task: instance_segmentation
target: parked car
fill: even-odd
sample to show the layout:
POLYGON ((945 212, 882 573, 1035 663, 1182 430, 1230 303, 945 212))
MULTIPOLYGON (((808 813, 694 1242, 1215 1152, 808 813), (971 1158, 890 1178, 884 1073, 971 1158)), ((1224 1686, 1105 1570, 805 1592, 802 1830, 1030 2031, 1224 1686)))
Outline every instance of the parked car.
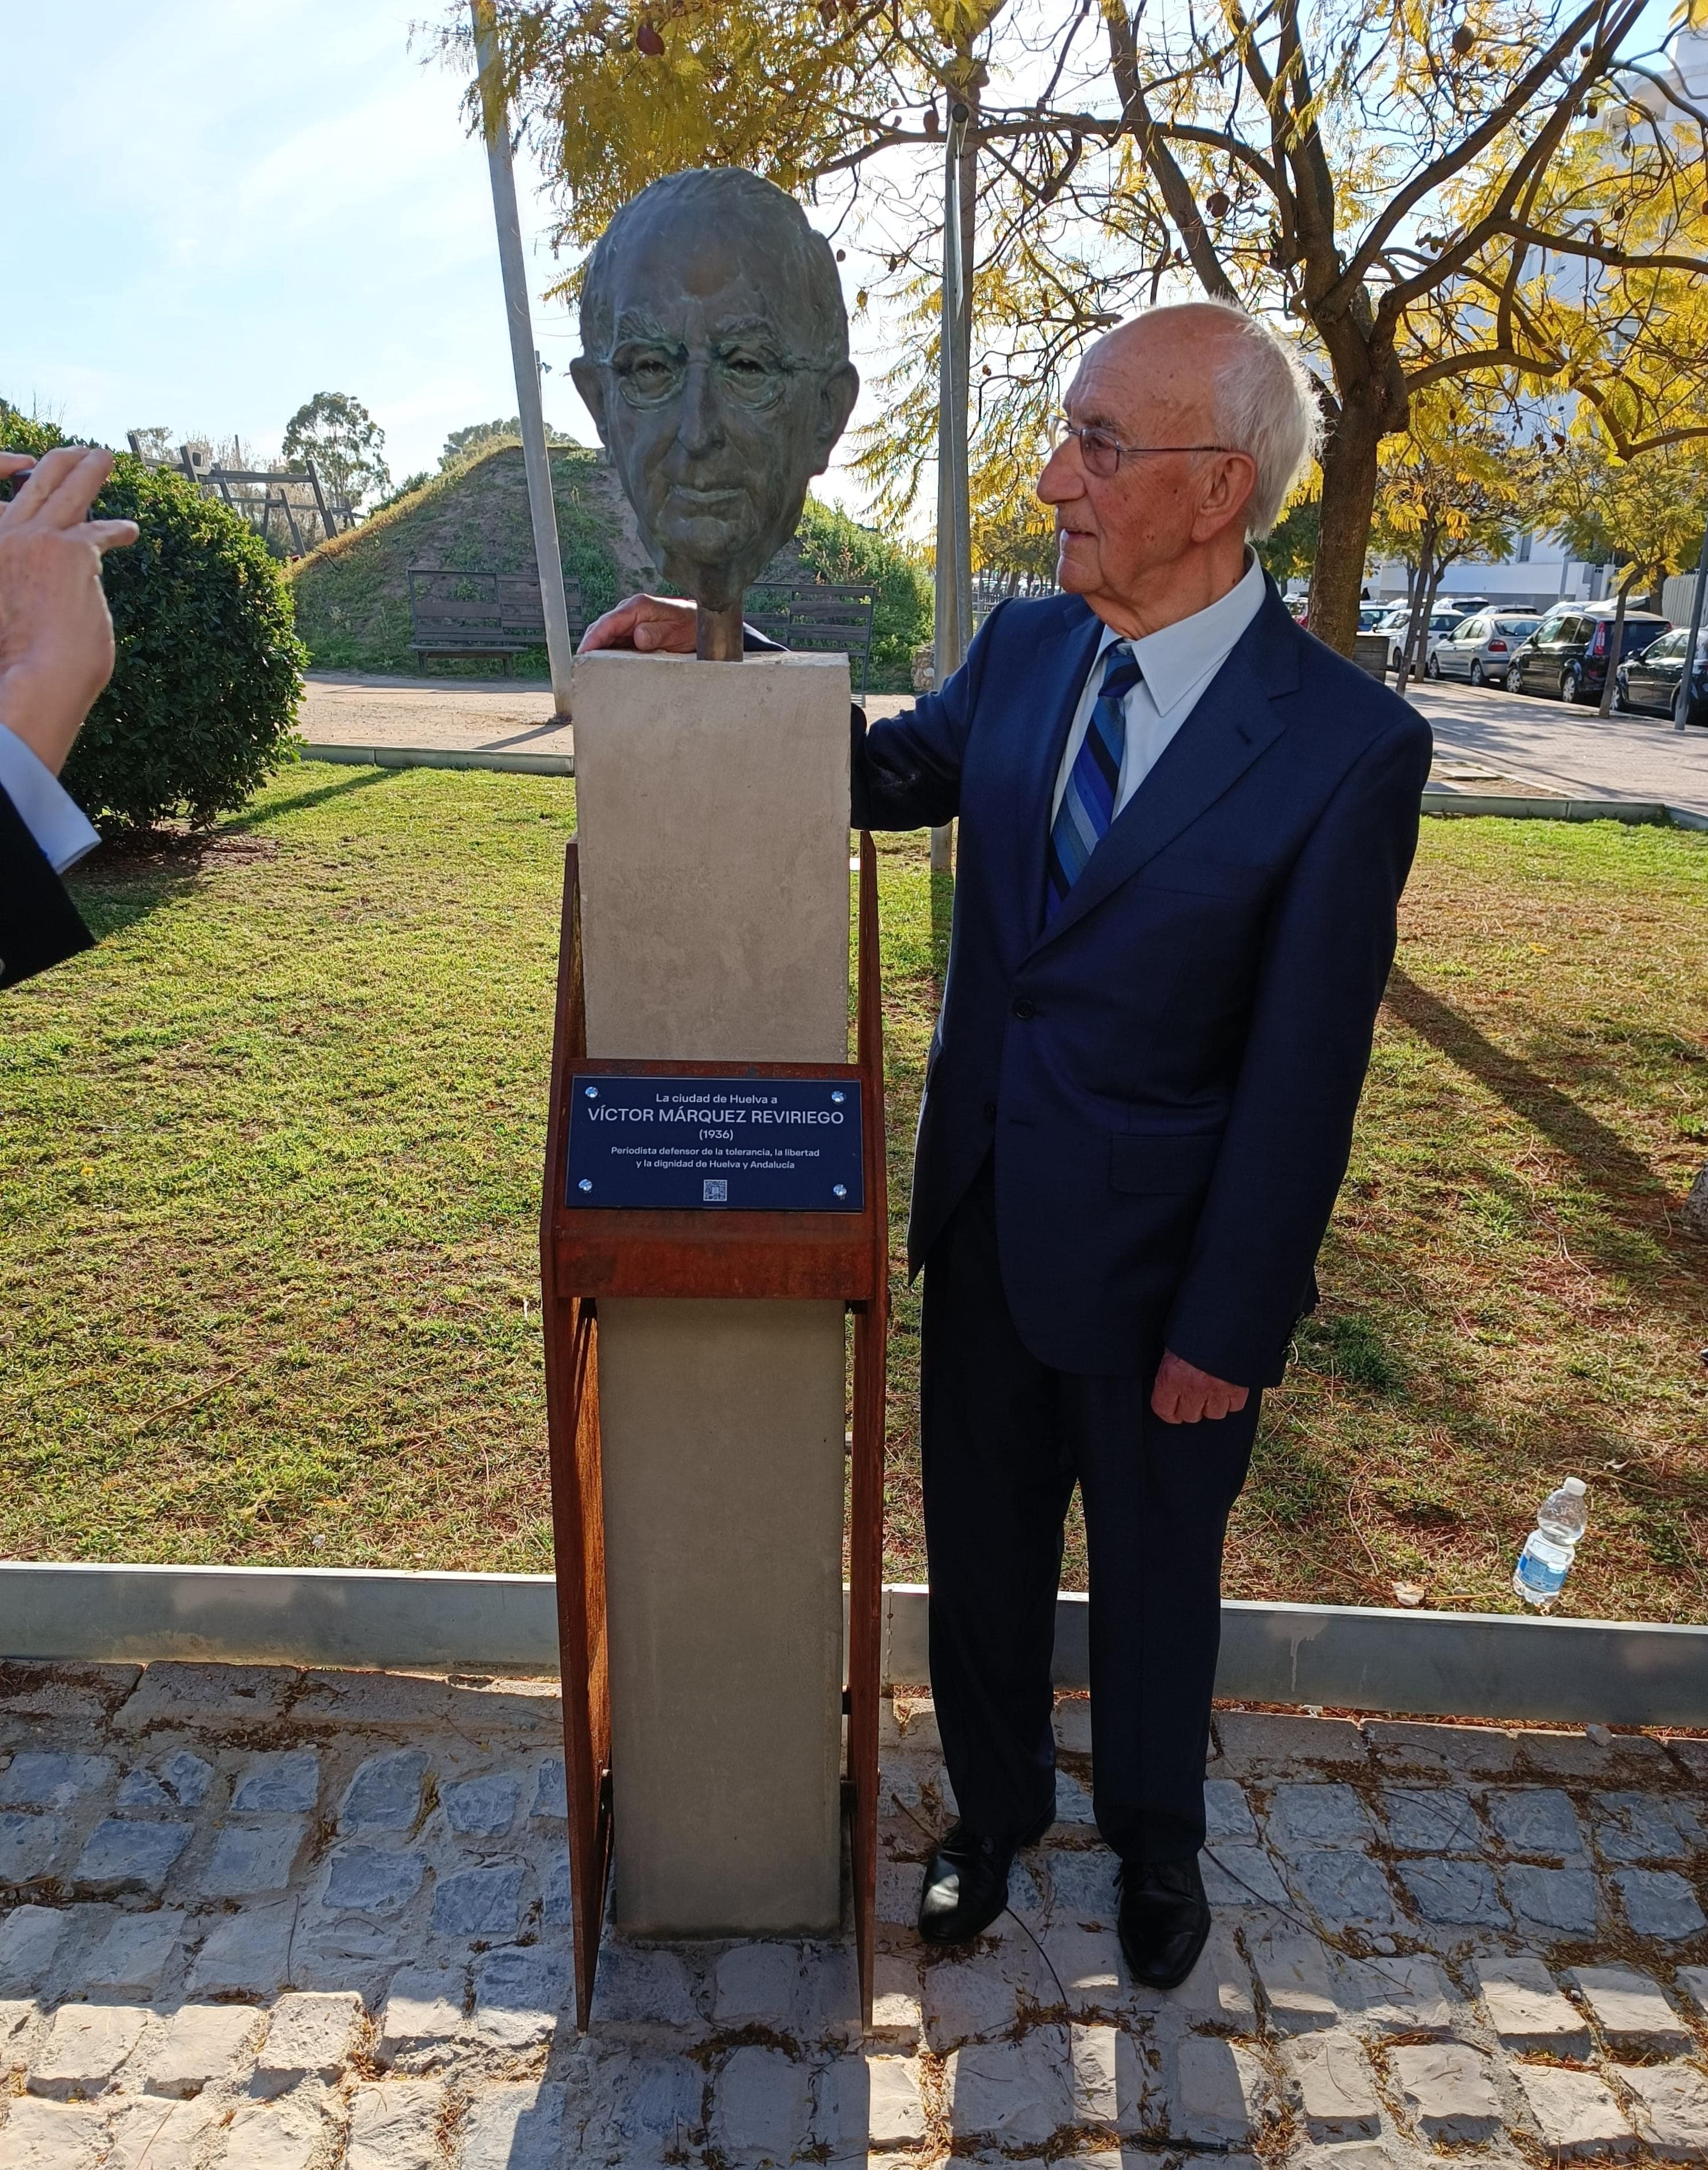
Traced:
MULTIPOLYGON (((1609 665, 1616 607, 1615 603, 1562 605, 1550 612, 1515 652, 1505 677, 1508 691, 1553 696, 1578 703, 1599 702, 1609 665)), ((1669 629, 1670 621, 1652 612, 1626 611, 1618 661, 1626 660, 1669 629)))
POLYGON ((1375 629, 1380 622, 1389 615, 1393 607, 1390 604, 1367 601, 1360 603, 1358 631, 1363 633, 1375 629))
MULTIPOLYGON (((1424 640, 1425 669, 1441 639, 1463 622, 1467 613, 1464 607, 1457 603, 1447 607, 1438 606, 1430 613, 1424 640)), ((1398 672, 1410 622, 1410 607, 1402 607, 1395 622, 1381 627, 1390 643, 1389 668, 1398 672)))
POLYGON ((1436 644, 1427 666, 1431 677, 1466 678, 1473 685, 1501 684, 1513 654, 1525 639, 1535 630, 1540 622, 1536 614, 1509 615, 1485 612, 1465 620, 1436 644))
MULTIPOLYGON (((1620 711, 1657 714, 1679 721, 1684 654, 1689 636, 1687 627, 1670 630, 1635 655, 1629 656, 1616 669, 1614 706, 1620 711)), ((1699 633, 1688 723, 1708 725, 1708 628, 1699 633)))

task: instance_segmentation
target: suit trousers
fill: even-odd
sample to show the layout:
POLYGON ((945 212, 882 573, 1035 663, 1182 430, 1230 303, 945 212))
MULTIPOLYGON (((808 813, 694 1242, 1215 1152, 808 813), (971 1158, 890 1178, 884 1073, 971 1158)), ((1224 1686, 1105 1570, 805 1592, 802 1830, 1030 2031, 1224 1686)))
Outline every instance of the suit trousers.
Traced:
POLYGON ((1193 1857, 1204 1842, 1204 1778, 1220 1629, 1220 1577, 1225 1522, 1247 1470, 1262 1397, 1253 1390, 1243 1410, 1219 1420, 1169 1425, 1149 1408, 1161 1335, 1134 1375, 1076 1374, 1051 1369, 1030 1355, 1015 1326, 1004 1291, 997 1249, 993 1161, 989 1156, 926 1261, 922 1331, 922 1465, 930 1585, 930 1668, 946 1763, 960 1815, 983 1834, 1017 1839, 1054 1814, 1052 1653, 1065 1519, 1077 1481, 1088 1540, 1094 1810, 1101 1836, 1125 1860, 1165 1863, 1193 1857))

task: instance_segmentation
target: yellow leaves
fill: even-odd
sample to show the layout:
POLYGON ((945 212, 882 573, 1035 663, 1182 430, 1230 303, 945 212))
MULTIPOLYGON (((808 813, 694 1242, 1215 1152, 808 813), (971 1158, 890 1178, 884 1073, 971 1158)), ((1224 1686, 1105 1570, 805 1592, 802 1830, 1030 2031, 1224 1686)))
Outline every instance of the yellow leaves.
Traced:
POLYGON ((941 43, 957 52, 967 53, 974 43, 986 34, 1001 9, 1003 0, 927 0, 926 13, 941 43))

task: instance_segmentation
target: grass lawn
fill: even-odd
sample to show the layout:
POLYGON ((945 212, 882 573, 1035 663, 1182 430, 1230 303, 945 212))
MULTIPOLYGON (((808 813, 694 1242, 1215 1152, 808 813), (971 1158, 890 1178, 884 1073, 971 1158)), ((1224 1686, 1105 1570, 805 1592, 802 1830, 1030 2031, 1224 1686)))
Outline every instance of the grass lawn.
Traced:
MULTIPOLYGON (((101 948, 0 1000, 0 1553, 13 1557, 539 1569, 550 1565, 536 1263, 536 1206, 558 894, 574 787, 552 779, 302 766, 279 780, 198 859, 99 858, 76 881, 101 948)), ((1708 1152, 1708 838, 1648 828, 1427 821, 1353 1162, 1320 1271, 1326 1300, 1266 1418, 1230 1551, 1231 1593, 1386 1604, 1401 1582, 1445 1607, 1512 1608, 1507 1578, 1531 1508, 1569 1470, 1590 1481, 1593 1528, 1570 1586, 1572 1611, 1708 1621, 1707 1248, 1679 1231, 1676 1205, 1708 1152)), ((918 836, 882 840, 896 1258, 912 1129, 950 901, 918 836)), ((892 1367, 889 1575, 922 1579, 914 1403, 918 1306, 899 1287, 892 1367)))

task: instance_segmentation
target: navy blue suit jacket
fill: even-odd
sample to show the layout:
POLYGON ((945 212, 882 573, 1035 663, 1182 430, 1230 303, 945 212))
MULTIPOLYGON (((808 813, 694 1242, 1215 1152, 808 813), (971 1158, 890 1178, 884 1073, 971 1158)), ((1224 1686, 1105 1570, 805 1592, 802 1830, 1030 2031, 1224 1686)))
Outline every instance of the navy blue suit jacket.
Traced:
POLYGON ((0 789, 0 988, 8 987, 91 945, 92 938, 54 870, 4 791, 0 789))
POLYGON ((1041 1362, 1073 1372, 1138 1373, 1155 1366, 1164 1346, 1220 1378, 1256 1387, 1280 1379, 1295 1321, 1315 1301, 1314 1262, 1344 1171, 1375 1017, 1396 943, 1396 906, 1414 852, 1432 736, 1416 710, 1294 625, 1272 584, 1257 617, 1108 833, 1052 922, 1044 925, 1045 842, 1058 766, 1102 627, 1076 596, 1009 602, 993 612, 953 678, 910 712, 856 734, 852 811, 856 826, 895 830, 961 820, 948 976, 921 1113, 910 1235, 915 1271, 992 1149, 1001 1273, 1017 1331, 1041 1362))

